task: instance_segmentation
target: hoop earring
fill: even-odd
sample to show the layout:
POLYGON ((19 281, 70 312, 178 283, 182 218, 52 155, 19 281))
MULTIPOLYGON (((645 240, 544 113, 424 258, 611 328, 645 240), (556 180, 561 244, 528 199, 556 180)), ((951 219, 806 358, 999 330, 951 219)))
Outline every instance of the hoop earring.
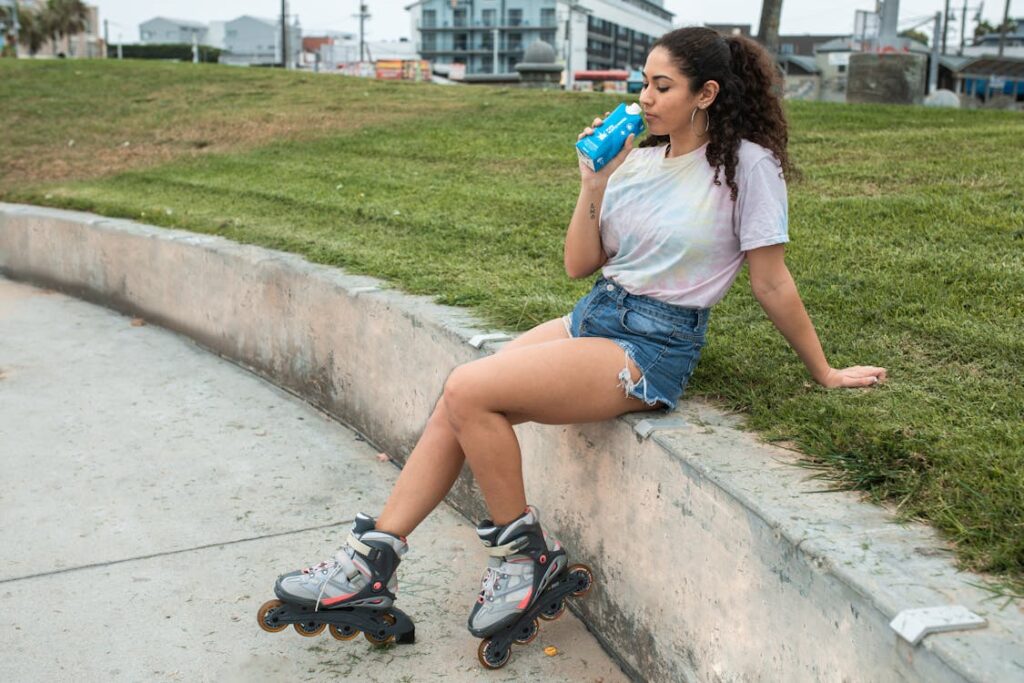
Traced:
POLYGON ((696 136, 701 137, 707 134, 709 129, 710 123, 710 115, 708 111, 697 107, 691 112, 691 130, 696 136), (695 116, 698 109, 704 112, 706 116, 706 123, 703 133, 698 133, 693 129, 695 116))

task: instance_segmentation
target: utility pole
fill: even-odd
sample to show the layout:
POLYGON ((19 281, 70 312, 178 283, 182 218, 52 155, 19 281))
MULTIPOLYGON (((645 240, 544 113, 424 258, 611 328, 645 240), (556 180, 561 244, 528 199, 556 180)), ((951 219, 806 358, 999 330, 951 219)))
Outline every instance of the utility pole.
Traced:
POLYGON ((574 3, 570 2, 568 9, 568 17, 566 21, 566 30, 567 48, 565 88, 566 92, 571 92, 573 85, 572 58, 572 21, 573 17, 574 3))
POLYGON ((109 55, 109 20, 104 18, 104 58, 107 58, 109 55))
POLYGON ((944 16, 937 12, 934 18, 933 39, 932 52, 929 70, 929 94, 934 93, 938 86, 938 73, 940 29, 944 26, 943 22, 944 16))
POLYGON ((286 4, 287 0, 281 0, 281 66, 284 70, 288 68, 287 47, 287 11, 286 4))
POLYGON ((365 61, 365 49, 364 26, 366 20, 371 18, 366 4, 360 2, 360 13, 354 16, 359 17, 360 35, 360 62, 365 61))
POLYGON ((1005 37, 1009 21, 1009 12, 1010 0, 1006 0, 1005 5, 1003 21, 1000 30, 1000 36, 998 50, 998 56, 1002 57, 1004 53, 1004 49, 1005 37))
POLYGON ((947 53, 947 44, 949 25, 950 4, 950 0, 945 0, 945 5, 943 17, 943 24, 942 39, 941 54, 944 55, 947 53))
POLYGON ((965 43, 966 20, 967 8, 967 0, 964 0, 963 12, 961 16, 960 49, 959 47, 958 55, 962 56, 964 51, 965 43))

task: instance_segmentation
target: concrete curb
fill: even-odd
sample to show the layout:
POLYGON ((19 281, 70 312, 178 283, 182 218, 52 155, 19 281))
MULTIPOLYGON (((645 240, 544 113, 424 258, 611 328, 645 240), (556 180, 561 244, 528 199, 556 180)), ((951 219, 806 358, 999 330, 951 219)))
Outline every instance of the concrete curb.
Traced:
MULTIPOLYGON (((739 680, 1004 681, 1024 678, 1024 617, 1014 604, 1004 608, 984 591, 968 585, 981 577, 959 573, 933 532, 919 525, 897 526, 883 509, 859 502, 853 494, 818 493, 790 452, 762 444, 740 429, 739 421, 690 400, 665 419, 638 414, 600 423, 559 427, 518 425, 528 491, 577 560, 593 566, 598 585, 578 606, 589 627, 638 680, 739 680), (986 629, 929 635, 916 648, 897 636, 888 624, 902 609, 961 604, 988 620, 986 629)), ((210 237, 73 212, 0 203, 0 274, 46 285, 143 317, 186 335, 304 397, 369 436, 391 454, 403 460, 412 449, 451 369, 498 347, 466 312, 387 289, 380 281, 310 264, 300 257, 210 237)), ((480 500, 465 472, 449 497, 473 521, 484 514, 480 500)))

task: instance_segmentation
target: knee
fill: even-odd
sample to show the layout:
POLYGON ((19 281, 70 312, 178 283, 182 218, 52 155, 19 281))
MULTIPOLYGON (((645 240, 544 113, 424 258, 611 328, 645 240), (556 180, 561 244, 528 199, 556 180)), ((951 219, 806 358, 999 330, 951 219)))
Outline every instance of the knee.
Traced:
POLYGON ((467 370, 465 366, 459 366, 452 371, 445 383, 442 397, 443 407, 450 425, 457 433, 461 426, 472 405, 472 398, 473 374, 472 370, 467 370))

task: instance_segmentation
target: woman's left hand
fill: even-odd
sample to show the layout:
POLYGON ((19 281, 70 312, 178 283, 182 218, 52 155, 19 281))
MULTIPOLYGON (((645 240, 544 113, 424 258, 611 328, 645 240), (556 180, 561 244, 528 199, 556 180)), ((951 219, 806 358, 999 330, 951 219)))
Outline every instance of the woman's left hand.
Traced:
POLYGON ((823 379, 818 380, 820 384, 827 388, 856 387, 870 387, 885 381, 886 377, 886 372, 885 368, 869 366, 855 366, 843 369, 830 368, 823 379))

